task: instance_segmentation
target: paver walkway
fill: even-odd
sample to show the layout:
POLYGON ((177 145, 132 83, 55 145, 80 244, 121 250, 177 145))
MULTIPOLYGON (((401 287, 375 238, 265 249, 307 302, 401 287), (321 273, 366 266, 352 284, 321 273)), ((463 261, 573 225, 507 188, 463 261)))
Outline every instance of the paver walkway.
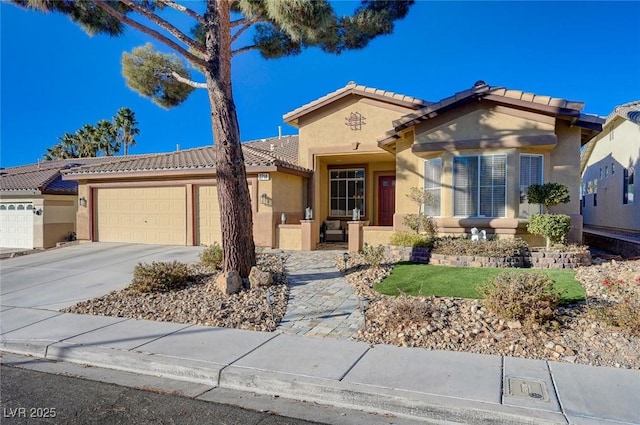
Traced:
POLYGON ((287 333, 318 337, 340 339, 354 339, 363 323, 363 317, 358 308, 358 300, 354 290, 335 267, 335 258, 344 251, 328 250, 325 251, 287 251, 288 257, 286 265, 289 275, 290 292, 287 311, 278 328, 282 332, 287 333))

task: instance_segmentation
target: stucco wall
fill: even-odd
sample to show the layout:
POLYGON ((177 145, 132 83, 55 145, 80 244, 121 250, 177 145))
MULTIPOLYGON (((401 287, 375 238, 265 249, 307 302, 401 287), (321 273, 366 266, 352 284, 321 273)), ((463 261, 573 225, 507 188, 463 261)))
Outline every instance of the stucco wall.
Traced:
POLYGON ((593 206, 593 194, 586 194, 585 203, 583 210, 584 224, 635 231, 640 231, 640 126, 621 118, 617 118, 606 126, 603 132, 593 141, 595 145, 582 176, 582 182, 586 184, 590 181, 597 179, 597 206, 593 206), (623 204, 623 188, 624 168, 635 168, 634 202, 630 204, 623 204), (603 179, 599 177, 601 168, 603 172, 603 179), (608 172, 605 177, 605 166, 608 172), (612 175, 612 165, 614 171, 612 175))
POLYGON ((411 110, 383 102, 352 95, 337 101, 319 110, 300 118, 299 123, 299 157, 300 165, 306 168, 313 169, 313 153, 329 153, 336 154, 353 152, 355 144, 359 144, 357 148, 358 152, 370 151, 375 152, 381 151, 377 145, 377 138, 391 128, 393 120, 397 119, 411 110), (360 130, 352 130, 345 122, 345 118, 349 117, 352 112, 358 112, 365 118, 360 130))
POLYGON ((363 226, 363 242, 375 247, 379 245, 388 245, 391 237, 393 233, 393 228, 384 226, 363 226))
POLYGON ((286 250, 301 250, 302 246, 302 230, 300 224, 287 224, 283 225, 279 225, 277 233, 278 233, 278 248, 286 250))
POLYGON ((74 195, 44 195, 43 212, 43 247, 48 248, 56 246, 57 243, 65 240, 69 233, 75 231, 76 210, 78 210, 77 197, 74 195))
POLYGON ((524 226, 517 220, 520 214, 520 195, 519 191, 520 155, 524 153, 543 155, 543 180, 565 184, 569 187, 572 201, 567 205, 557 207, 554 212, 569 214, 572 218, 573 229, 570 235, 572 240, 580 240, 581 220, 579 215, 578 190, 579 151, 581 130, 577 127, 570 127, 568 123, 535 113, 507 108, 490 104, 486 105, 470 104, 422 123, 405 133, 396 143, 397 169, 396 215, 394 221, 396 228, 403 228, 403 220, 406 214, 415 214, 418 206, 406 197, 412 187, 423 187, 424 160, 438 157, 442 158, 441 193, 441 213, 439 223, 441 234, 464 234, 472 227, 484 228, 502 237, 511 237, 524 234, 524 226), (506 172, 507 187, 505 216, 498 218, 474 218, 454 217, 453 184, 453 159, 457 156, 489 155, 490 154, 506 155, 506 172), (497 147, 487 148, 480 142, 474 144, 468 142, 492 140, 497 147), (430 144, 438 149, 420 149, 430 144), (464 142, 463 146, 474 148, 459 149, 460 142, 464 142))

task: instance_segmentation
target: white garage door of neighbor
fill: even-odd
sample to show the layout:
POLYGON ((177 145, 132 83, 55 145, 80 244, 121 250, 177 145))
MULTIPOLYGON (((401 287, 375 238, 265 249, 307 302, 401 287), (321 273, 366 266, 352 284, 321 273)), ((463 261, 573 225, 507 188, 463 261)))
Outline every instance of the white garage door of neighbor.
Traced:
POLYGON ((18 248, 33 249, 33 205, 30 203, 2 203, 0 206, 0 246, 10 248, 18 248))
POLYGON ((217 194, 217 188, 214 186, 198 186, 196 192, 196 216, 197 220, 196 225, 197 245, 210 245, 216 242, 221 243, 220 216, 220 212, 217 194))
POLYGON ((95 199, 96 229, 95 240, 106 242, 144 243, 155 244, 186 245, 186 192, 185 187, 146 187, 142 188, 100 188, 95 190, 95 199))

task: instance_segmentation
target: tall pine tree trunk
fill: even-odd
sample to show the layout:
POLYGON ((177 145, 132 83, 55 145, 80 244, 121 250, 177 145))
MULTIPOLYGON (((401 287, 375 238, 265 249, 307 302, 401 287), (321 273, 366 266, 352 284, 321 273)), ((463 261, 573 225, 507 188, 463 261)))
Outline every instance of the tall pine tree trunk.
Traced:
POLYGON ((207 0, 207 9, 205 14, 206 30, 207 69, 204 70, 208 89, 215 146, 217 190, 221 221, 222 243, 224 253, 223 271, 237 270, 242 277, 248 277, 251 268, 256 262, 253 235, 252 207, 248 187, 235 106, 232 95, 231 74, 231 50, 229 5, 227 0, 207 0))

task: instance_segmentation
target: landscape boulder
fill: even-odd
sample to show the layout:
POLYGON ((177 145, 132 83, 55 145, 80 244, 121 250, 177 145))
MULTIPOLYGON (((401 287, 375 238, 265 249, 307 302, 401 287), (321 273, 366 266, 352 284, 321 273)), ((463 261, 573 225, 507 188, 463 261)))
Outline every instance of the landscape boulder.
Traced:
POLYGON ((237 271, 232 271, 228 272, 221 273, 216 277, 215 282, 215 287, 225 295, 230 295, 239 292, 241 288, 242 284, 242 279, 237 271))
POLYGON ((273 279, 271 273, 259 269, 255 266, 253 266, 250 271, 249 278, 248 276, 249 282, 249 289, 266 286, 271 286, 273 283, 273 279))

